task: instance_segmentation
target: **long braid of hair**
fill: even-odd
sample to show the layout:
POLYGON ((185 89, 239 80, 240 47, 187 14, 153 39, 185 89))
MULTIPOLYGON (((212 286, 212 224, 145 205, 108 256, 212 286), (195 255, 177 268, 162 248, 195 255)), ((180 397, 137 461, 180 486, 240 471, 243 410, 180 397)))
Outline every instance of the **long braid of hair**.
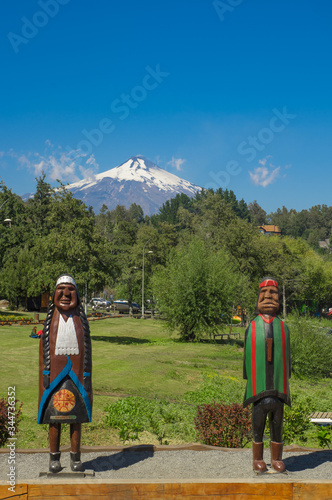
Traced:
POLYGON ((84 334, 84 372, 86 372, 91 373, 92 359, 91 361, 91 345, 90 332, 89 323, 82 304, 80 304, 79 309, 80 318, 82 323, 84 334))
POLYGON ((43 346, 43 357, 44 369, 46 370, 50 370, 50 348, 49 341, 50 327, 55 307, 53 302, 52 302, 49 307, 43 330, 42 338, 43 346))

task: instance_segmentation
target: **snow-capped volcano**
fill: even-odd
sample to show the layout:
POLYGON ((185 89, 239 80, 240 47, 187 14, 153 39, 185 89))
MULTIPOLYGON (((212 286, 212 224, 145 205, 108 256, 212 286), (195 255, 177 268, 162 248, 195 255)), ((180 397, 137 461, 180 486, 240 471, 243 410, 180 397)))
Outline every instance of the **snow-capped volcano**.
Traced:
POLYGON ((159 208, 165 201, 170 199, 179 193, 184 193, 191 197, 195 195, 201 188, 166 171, 142 156, 134 156, 119 166, 98 174, 92 179, 85 179, 75 183, 71 184, 67 187, 73 194, 77 198, 82 200, 87 205, 92 207, 97 214, 104 203, 110 211, 118 205, 124 205, 127 209, 133 203, 139 204, 144 209, 144 214, 149 215, 157 212, 159 208))

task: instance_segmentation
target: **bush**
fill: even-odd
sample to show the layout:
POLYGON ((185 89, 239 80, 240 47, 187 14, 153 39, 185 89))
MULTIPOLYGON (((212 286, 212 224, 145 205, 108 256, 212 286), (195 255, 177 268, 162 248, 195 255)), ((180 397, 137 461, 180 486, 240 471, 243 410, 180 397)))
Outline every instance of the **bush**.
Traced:
POLYGON ((172 403, 165 400, 150 400, 139 397, 127 397, 129 398, 119 399, 117 402, 110 404, 105 408, 106 413, 106 423, 112 427, 119 429, 119 436, 124 441, 134 440, 139 438, 139 432, 148 431, 156 436, 160 444, 167 439, 179 437, 184 440, 192 440, 195 434, 194 425, 194 408, 187 405, 172 403))
POLYGON ((10 405, 7 398, 0 398, 0 447, 3 447, 9 438, 14 436, 18 431, 18 425, 21 419, 22 409, 21 411, 22 405, 18 400, 15 400, 15 405, 10 405), (12 413, 14 413, 14 418, 12 414, 12 413), (13 432, 13 426, 15 429, 13 432))
POLYGON ((332 371, 332 335, 323 330, 318 321, 314 321, 307 318, 299 317, 294 314, 290 316, 287 322, 290 328, 291 353, 292 363, 292 372, 297 376, 301 378, 306 377, 312 378, 325 377, 329 377, 332 371))
POLYGON ((231 405, 227 405, 222 403, 214 403, 197 407, 197 415, 195 419, 195 425, 199 439, 204 443, 209 445, 234 448, 243 447, 251 438, 251 412, 249 408, 243 408, 242 405, 236 403, 231 405))
POLYGON ((329 431, 325 427, 321 426, 317 429, 317 437, 319 444, 319 446, 323 448, 325 447, 330 448, 332 437, 329 431))
POLYGON ((312 411, 312 403, 309 397, 302 399, 301 400, 299 395, 296 393, 292 395, 291 401, 292 405, 291 407, 285 406, 283 429, 283 440, 285 444, 291 444, 300 440, 304 442, 307 440, 305 434, 308 429, 312 425, 310 421, 309 416, 312 411))
POLYGON ((203 381, 198 390, 185 392, 184 398, 186 402, 197 405, 209 404, 213 401, 221 401, 226 404, 238 403, 242 403, 244 397, 246 381, 241 380, 231 376, 226 375, 222 376, 215 374, 203 374, 203 381))

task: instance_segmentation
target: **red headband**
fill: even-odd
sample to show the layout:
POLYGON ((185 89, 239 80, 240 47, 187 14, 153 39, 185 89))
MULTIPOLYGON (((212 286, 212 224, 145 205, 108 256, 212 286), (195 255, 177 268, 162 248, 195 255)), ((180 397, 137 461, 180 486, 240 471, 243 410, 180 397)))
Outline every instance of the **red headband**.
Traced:
POLYGON ((268 286, 273 286, 277 288, 278 288, 278 282, 274 280, 270 279, 269 279, 262 281, 259 286, 259 288, 265 287, 268 286))

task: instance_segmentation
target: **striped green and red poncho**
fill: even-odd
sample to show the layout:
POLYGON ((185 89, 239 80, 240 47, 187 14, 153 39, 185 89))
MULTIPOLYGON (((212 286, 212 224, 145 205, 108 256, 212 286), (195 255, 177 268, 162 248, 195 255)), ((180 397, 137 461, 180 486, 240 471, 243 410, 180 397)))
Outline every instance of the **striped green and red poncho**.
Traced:
POLYGON ((269 320, 265 319, 262 315, 258 315, 250 324, 246 331, 245 338, 244 367, 244 378, 247 379, 247 385, 243 405, 246 406, 266 396, 274 396, 279 398, 290 406, 289 380, 291 371, 290 346, 289 329, 281 319, 275 316, 269 320), (267 338, 272 339, 272 352, 271 361, 268 361, 267 352, 267 338))

